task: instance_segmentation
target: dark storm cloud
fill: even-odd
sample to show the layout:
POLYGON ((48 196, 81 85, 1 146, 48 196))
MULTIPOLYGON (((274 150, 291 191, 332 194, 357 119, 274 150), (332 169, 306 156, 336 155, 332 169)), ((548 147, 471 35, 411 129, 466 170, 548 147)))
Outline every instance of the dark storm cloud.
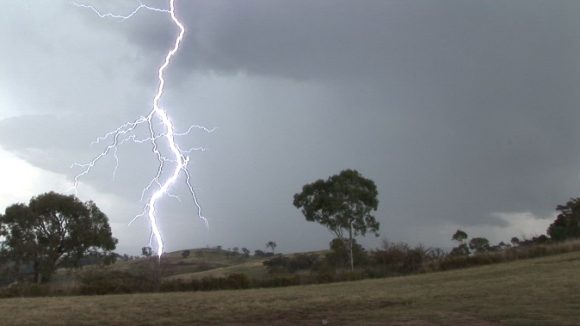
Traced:
MULTIPOLYGON (((206 146, 209 152, 193 154, 192 173, 212 229, 204 236, 188 203, 167 206, 166 234, 172 234, 174 249, 193 244, 188 224, 207 243, 258 248, 271 238, 289 250, 317 248, 326 245, 323 230, 307 223, 291 203, 291 197, 303 184, 354 167, 378 183, 381 208, 377 214, 383 225, 383 235, 400 240, 442 244, 440 235, 417 240, 415 233, 428 234, 447 226, 508 225, 493 213, 530 212, 547 218, 556 205, 580 192, 580 95, 580 3, 573 1, 328 1, 186 0, 177 2, 179 13, 188 29, 183 47, 169 73, 170 90, 164 100, 180 130, 194 122, 219 127, 218 132, 184 139, 188 146, 206 146), (299 233, 304 241, 297 245, 295 236, 299 233)), ((35 107, 36 113, 0 121, 0 145, 38 166, 62 173, 72 162, 90 158, 95 148, 83 145, 137 115, 146 113, 155 80, 155 67, 177 31, 163 15, 145 12, 123 24, 111 23, 82 10, 61 5, 63 25, 43 34, 38 32, 54 15, 38 23, 21 24, 31 35, 29 43, 13 36, 13 48, 1 54, 1 68, 10 81, 0 80, 27 107, 35 107), (52 51, 39 53, 34 44, 51 45, 52 51), (77 35, 70 34, 66 26, 75 23, 77 35)), ((132 199, 156 167, 140 164, 147 152, 127 149, 112 191, 108 164, 86 180, 99 189, 132 199)))
MULTIPOLYGON (((210 69, 218 71, 243 71, 252 74, 272 75, 285 78, 314 79, 324 78, 353 79, 364 77, 375 77, 381 80, 404 81, 418 76, 436 78, 446 75, 481 73, 506 65, 514 65, 513 69, 551 59, 570 58, 571 50, 576 48, 578 4, 572 1, 372 1, 268 1, 263 0, 235 1, 206 1, 178 2, 179 12, 188 29, 186 46, 188 54, 180 58, 184 69, 210 69)), ((170 35, 156 24, 148 24, 141 21, 141 25, 133 22, 129 39, 147 49, 164 48, 170 35)))
MULTIPOLYGON (((580 88, 580 27, 578 23, 579 4, 571 1, 332 1, 197 1, 180 4, 180 12, 190 29, 186 53, 179 61, 183 71, 196 70, 268 76, 333 84, 341 100, 333 113, 340 116, 329 127, 331 137, 320 140, 324 133, 303 138, 327 143, 326 150, 338 142, 360 158, 354 165, 369 165, 368 161, 389 162, 371 172, 382 182, 386 209, 399 217, 448 219, 461 223, 498 223, 489 214, 493 211, 531 211, 545 216, 559 202, 578 193, 578 178, 580 134, 575 126, 580 117, 576 90, 580 88), (405 127, 389 125, 388 120, 401 120, 405 127), (348 128, 353 120, 361 121, 359 128, 348 128)), ((145 48, 158 46, 158 42, 150 39, 140 45, 145 48)), ((309 114, 296 108, 296 114, 309 114)))

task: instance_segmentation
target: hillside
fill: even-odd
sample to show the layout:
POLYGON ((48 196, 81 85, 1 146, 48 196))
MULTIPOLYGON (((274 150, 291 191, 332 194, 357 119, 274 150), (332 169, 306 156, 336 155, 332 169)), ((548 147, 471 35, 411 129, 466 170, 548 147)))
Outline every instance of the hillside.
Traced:
POLYGON ((255 324, 291 325, 302 324, 320 325, 324 319, 328 325, 362 324, 375 325, 574 325, 580 324, 580 284, 577 279, 580 268, 580 252, 460 270, 402 277, 329 284, 270 289, 181 293, 166 293, 81 297, 0 299, 0 315, 5 325, 35 324, 40 325, 53 324, 95 325, 174 324, 224 325, 255 324))
MULTIPOLYGON (((236 272, 238 268, 246 272, 252 272, 252 268, 259 274, 266 271, 262 264, 264 258, 251 256, 246 258, 241 255, 235 255, 229 251, 224 250, 201 248, 203 249, 190 249, 187 257, 182 257, 183 250, 169 253, 163 255, 163 275, 167 278, 185 278, 196 277, 198 273, 206 272, 204 274, 215 272, 218 276, 222 270, 229 270, 229 273, 236 272), (249 269, 244 266, 254 266, 249 269)), ((143 258, 126 262, 120 261, 112 266, 113 269, 126 270, 137 270, 145 264, 148 264, 147 259, 143 258)))

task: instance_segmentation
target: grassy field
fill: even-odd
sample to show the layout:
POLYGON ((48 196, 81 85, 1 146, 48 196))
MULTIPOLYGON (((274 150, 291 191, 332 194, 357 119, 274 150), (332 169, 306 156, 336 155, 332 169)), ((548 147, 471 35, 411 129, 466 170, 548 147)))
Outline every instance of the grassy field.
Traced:
POLYGON ((508 325, 580 325, 580 252, 453 271, 375 280, 271 289, 182 293, 163 293, 82 297, 0 299, 0 325, 149 325, 229 325, 252 324, 281 325, 508 325))
MULTIPOLYGON (((201 278, 207 276, 219 277, 234 273, 245 273, 248 277, 262 278, 267 276, 267 271, 262 262, 268 258, 251 256, 246 258, 241 255, 232 255, 228 251, 202 248, 203 249, 190 249, 190 255, 187 257, 182 257, 183 250, 164 254, 163 257, 163 279, 167 280, 178 279, 182 279, 187 280, 193 278, 201 278)), ((150 259, 142 258, 129 261, 123 261, 119 260, 112 265, 106 267, 105 270, 129 271, 136 272, 151 265, 150 259)), ((76 275, 80 272, 75 270, 60 269, 52 278, 52 285, 72 284, 76 284, 76 275)), ((90 270, 95 267, 87 266, 83 270, 90 270)))
MULTIPOLYGON (((248 264, 250 265, 255 264, 262 266, 262 262, 265 258, 257 258, 253 256, 245 258, 241 255, 228 255, 228 252, 224 250, 206 249, 190 249, 190 255, 184 259, 181 255, 182 251, 171 252, 163 255, 164 277, 178 276, 185 277, 193 276, 197 273, 213 270, 218 271, 224 269, 231 269, 237 266, 248 264)), ((139 268, 139 265, 148 264, 144 258, 127 262, 120 261, 110 267, 114 269, 125 270, 134 270, 139 268)), ((265 271, 265 268, 261 268, 265 271)))

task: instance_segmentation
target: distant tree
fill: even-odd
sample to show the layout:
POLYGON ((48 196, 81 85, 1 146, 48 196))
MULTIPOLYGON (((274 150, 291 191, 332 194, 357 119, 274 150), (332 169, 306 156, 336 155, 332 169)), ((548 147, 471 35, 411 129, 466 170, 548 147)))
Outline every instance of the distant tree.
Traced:
POLYGON ((571 198, 565 205, 558 205, 556 209, 559 213, 553 223, 548 228, 547 232, 551 239, 558 241, 580 237, 580 198, 571 198))
POLYGON ((266 244, 266 248, 271 248, 273 254, 275 251, 275 249, 277 246, 276 242, 272 241, 268 241, 266 244))
POLYGON ((248 249, 244 247, 244 248, 241 249, 243 256, 246 258, 250 256, 250 250, 248 250, 248 249))
POLYGON ((478 253, 484 252, 489 250, 490 248, 489 240, 485 238, 479 237, 475 237, 477 238, 472 238, 469 242, 469 248, 473 250, 478 253))
POLYGON ((64 195, 53 192, 49 192, 32 198, 28 204, 15 204, 6 208, 4 215, 0 215, 0 237, 2 241, 0 248, 1 255, 9 258, 18 266, 24 263, 32 263, 36 282, 47 281, 58 267, 80 266, 82 259, 90 255, 95 256, 100 255, 104 257, 115 249, 117 241, 112 235, 107 216, 91 201, 82 203, 77 197, 64 195))
POLYGON ((452 240, 454 240, 460 243, 460 244, 464 244, 466 239, 468 238, 468 237, 467 233, 462 230, 460 230, 458 229, 454 234, 452 237, 452 240))
POLYGON ((466 256, 470 254, 470 252, 469 248, 467 244, 461 244, 451 250, 450 255, 453 256, 466 256))
POLYGON ((510 241, 511 245, 515 247, 519 245, 520 244, 520 240, 516 237, 512 237, 510 241))
POLYGON ((152 248, 150 247, 143 247, 142 250, 142 255, 146 257, 151 257, 153 253, 152 248))
POLYGON ((365 178, 356 170, 344 170, 337 175, 333 175, 326 180, 321 179, 304 186, 301 192, 294 195, 294 206, 300 209, 307 221, 316 222, 325 226, 336 235, 336 237, 345 242, 348 247, 348 253, 351 270, 354 269, 353 240, 359 234, 364 236, 367 232, 371 232, 378 236, 379 223, 372 214, 378 208, 378 192, 375 184, 372 180, 365 178))
POLYGON ((183 250, 181 254, 182 258, 186 258, 190 256, 190 250, 183 250))

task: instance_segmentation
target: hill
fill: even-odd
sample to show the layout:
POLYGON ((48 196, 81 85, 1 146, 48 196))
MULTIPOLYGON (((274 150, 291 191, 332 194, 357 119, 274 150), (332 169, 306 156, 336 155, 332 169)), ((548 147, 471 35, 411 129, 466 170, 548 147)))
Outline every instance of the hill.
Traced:
POLYGON ((384 325, 578 325, 580 321, 580 284, 577 279, 580 268, 580 252, 451 271, 401 277, 319 285, 289 287, 285 288, 183 293, 164 293, 78 297, 0 299, 0 313, 2 324, 11 325, 34 324, 40 325, 53 324, 94 325, 175 324, 223 325, 254 324, 288 325, 305 324, 349 325, 353 324, 384 325))
MULTIPOLYGON (((215 271, 218 275, 220 270, 229 269, 235 271, 237 266, 244 271, 248 269, 243 266, 254 266, 258 267, 258 273, 266 270, 262 267, 262 263, 266 258, 252 256, 248 257, 225 250, 212 248, 182 250, 168 253, 163 255, 162 263, 163 265, 163 275, 167 278, 185 278, 194 277, 201 272, 215 271), (186 258, 181 255, 184 251, 190 252, 186 258)), ((125 271, 137 270, 144 265, 148 264, 147 259, 142 258, 125 262, 121 261, 114 264, 111 268, 125 271)))

